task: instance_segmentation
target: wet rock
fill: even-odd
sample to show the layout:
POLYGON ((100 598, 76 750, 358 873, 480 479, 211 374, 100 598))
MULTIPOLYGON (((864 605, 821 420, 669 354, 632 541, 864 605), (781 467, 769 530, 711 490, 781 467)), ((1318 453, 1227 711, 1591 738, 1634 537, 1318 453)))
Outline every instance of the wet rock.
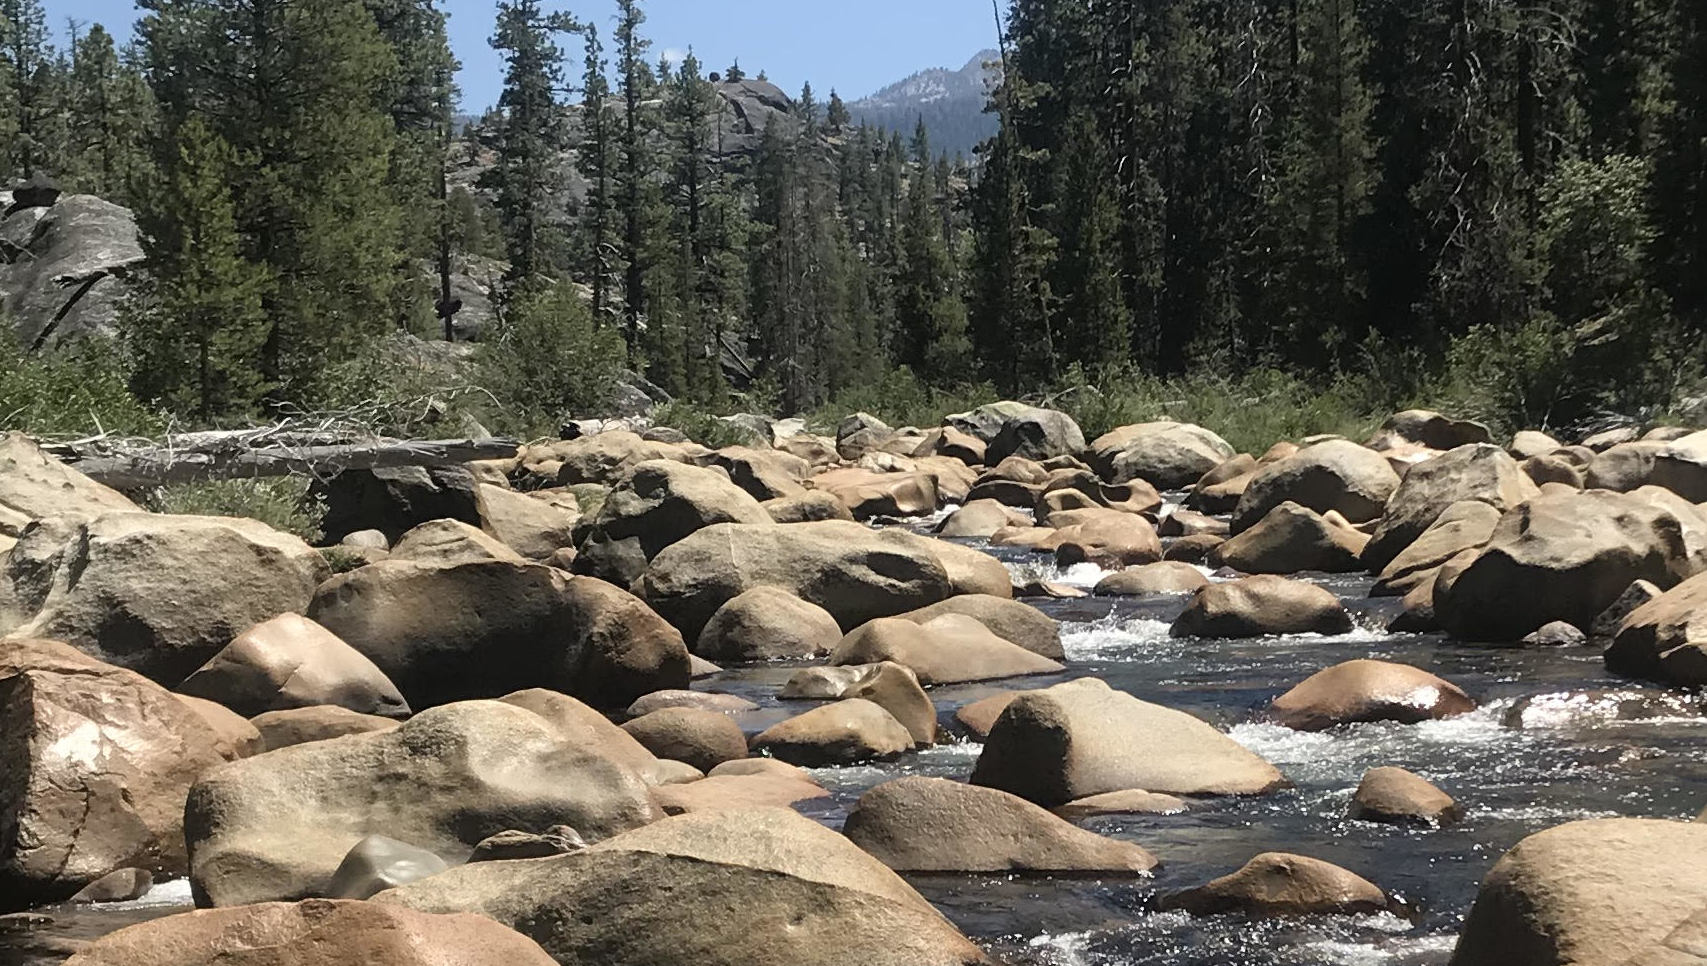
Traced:
POLYGON ((1120 427, 1100 437, 1090 444, 1089 462, 1100 475, 1114 484, 1139 478, 1160 489, 1168 490, 1186 488, 1235 455, 1233 448, 1218 435, 1200 426, 1165 421, 1120 427))
POLYGON ((1271 575, 1261 575, 1228 582, 1211 584, 1199 590, 1169 630, 1174 637, 1243 638, 1304 633, 1341 634, 1349 632, 1353 626, 1351 618, 1339 600, 1329 591, 1316 585, 1271 575))
POLYGON ((1285 853, 1266 853, 1257 856, 1233 874, 1213 880, 1203 886, 1162 897, 1158 905, 1163 910, 1182 910, 1198 916, 1234 913, 1255 917, 1368 914, 1388 910, 1390 902, 1383 890, 1354 873, 1321 860, 1285 853))
POLYGON ((192 788, 184 813, 184 828, 191 855, 191 878, 199 903, 219 906, 325 895, 344 856, 361 840, 377 832, 415 845, 451 862, 462 860, 481 839, 512 828, 567 824, 600 839, 653 820, 657 815, 644 780, 634 770, 570 738, 532 711, 497 701, 477 701, 430 709, 391 731, 356 735, 293 746, 211 770, 192 788))
POLYGON ((474 476, 463 466, 429 468, 407 467, 344 471, 315 486, 315 493, 328 507, 322 526, 326 542, 336 544, 351 534, 366 530, 378 530, 393 544, 414 527, 445 518, 478 527, 481 522, 479 497, 474 476))
POLYGON ((1492 506, 1480 501, 1464 501, 1447 508, 1426 531, 1379 570, 1379 577, 1371 592, 1371 596, 1403 596, 1425 581, 1432 581, 1433 573, 1459 553, 1482 546, 1492 534, 1502 514, 1492 506))
POLYGON ((1222 537, 1206 534, 1199 534, 1176 539, 1165 549, 1163 557, 1164 561, 1186 563, 1195 565, 1205 563, 1214 551, 1226 540, 1222 537))
POLYGON ((703 772, 724 762, 747 757, 747 742, 742 730, 725 714, 713 711, 679 707, 656 710, 626 723, 621 727, 656 757, 684 761, 703 772))
POLYGON ((1707 825, 1680 822, 1619 818, 1573 822, 1530 835, 1505 854, 1483 880, 1450 963, 1454 966, 1566 966, 1570 964, 1622 964, 1660 941, 1707 905, 1707 825))
POLYGON ((1690 687, 1707 686, 1707 573, 1686 581, 1637 608, 1622 623, 1605 655, 1606 667, 1614 673, 1690 687))
POLYGON ((1485 547, 1450 580, 1436 580, 1434 606, 1441 624, 1458 638, 1474 641, 1516 641, 1551 621, 1564 620, 1579 627, 1588 626, 1636 580, 1645 579, 1666 588, 1696 568, 1685 542, 1683 525, 1673 511, 1632 496, 1592 491, 1534 499, 1505 513, 1485 547))
POLYGON ((868 665, 852 665, 843 667, 815 667, 803 668, 793 673, 778 694, 781 700, 839 700, 867 670, 868 665))
POLYGON ((297 903, 270 903, 181 913, 115 931, 73 957, 68 966, 342 966, 359 962, 371 966, 554 966, 538 944, 481 915, 428 915, 392 905, 384 906, 356 900, 316 900, 297 903))
POLYGON ((868 700, 850 699, 824 705, 773 726, 752 739, 751 748, 755 753, 768 754, 785 762, 806 767, 843 765, 894 758, 914 747, 914 738, 906 727, 880 706, 868 700))
POLYGON ((1274 767, 1193 715, 1139 700, 1091 677, 1020 695, 1007 706, 991 730, 972 776, 972 783, 1002 789, 1049 808, 1101 793, 1139 788, 1172 795, 1263 794, 1283 786, 1286 780, 1274 767))
POLYGON ((781 587, 762 585, 743 592, 722 605, 699 634, 694 651, 700 655, 720 661, 745 662, 813 658, 827 655, 841 639, 842 632, 834 617, 821 607, 803 600, 781 587))
POLYGON ((1462 817, 1462 810, 1451 797, 1421 777, 1402 768, 1380 767, 1365 772, 1346 815, 1353 820, 1388 824, 1438 827, 1455 823, 1462 817))
POLYGON ((932 605, 899 615, 903 619, 924 624, 946 615, 961 615, 978 621, 998 637, 1046 658, 1060 660, 1064 659, 1059 623, 1032 606, 1006 598, 983 594, 962 594, 932 605))
POLYGON ((533 833, 516 830, 508 830, 488 837, 477 844, 468 858, 467 863, 487 861, 508 861, 544 858, 568 854, 584 848, 588 845, 577 831, 570 826, 559 825, 549 828, 543 833, 533 833))
POLYGON ((974 500, 949 516, 938 530, 939 535, 946 538, 987 538, 1004 527, 1023 524, 1028 521, 1025 516, 994 500, 974 500))
POLYGON ((182 693, 218 702, 249 718, 270 711, 335 704, 360 713, 399 718, 409 715, 409 707, 397 689, 372 662, 324 628, 299 614, 284 614, 247 629, 186 680, 178 689, 182 693))
POLYGON ((1290 501, 1318 513, 1335 510, 1355 525, 1379 518, 1400 481, 1383 455, 1345 440, 1331 440, 1302 449, 1294 455, 1262 467, 1250 481, 1239 500, 1231 524, 1234 534, 1249 528, 1282 503, 1290 501))
POLYGON ((1266 574, 1288 574, 1306 571, 1333 573, 1357 572, 1365 569, 1360 555, 1369 540, 1367 536, 1347 526, 1336 525, 1317 513, 1290 501, 1276 507, 1250 527, 1217 547, 1210 556, 1211 561, 1245 573, 1266 574))
POLYGON ((1596 618, 1588 632, 1592 639, 1607 640, 1614 638, 1626 619, 1636 610, 1663 594, 1660 588, 1647 580, 1637 580, 1596 618))
POLYGON ((1374 572, 1380 572, 1455 505, 1467 501, 1483 502, 1503 513, 1525 500, 1535 492, 1513 458, 1498 447, 1482 444, 1462 446, 1410 467, 1381 514, 1380 523, 1363 554, 1364 563, 1374 572))
POLYGON ((86 885, 67 901, 72 904, 101 904, 131 901, 141 898, 154 886, 154 876, 146 869, 126 868, 114 871, 86 885))
POLYGON ((58 642, 12 639, 0 641, 0 881, 0 911, 66 900, 86 885, 117 870, 133 868, 164 875, 181 875, 186 869, 182 824, 185 796, 202 773, 224 762, 218 735, 179 698, 136 673, 102 663, 58 642))
POLYGON ((361 713, 337 706, 316 706, 305 708, 268 712, 254 717, 251 722, 260 734, 264 748, 269 751, 304 743, 351 735, 391 730, 399 724, 396 720, 361 713))
POLYGON ((446 565, 492 561, 520 563, 525 561, 519 553, 493 536, 470 524, 447 519, 427 522, 411 529, 400 538, 387 559, 446 565))
POLYGON ((1162 559, 1162 546, 1153 526, 1141 516, 1114 510, 1101 511, 1095 522, 1069 526, 1057 532, 1055 554, 1058 565, 1065 567, 1088 561, 1107 568, 1153 563, 1162 559))
POLYGON ((449 867, 445 861, 433 853, 382 835, 370 835, 354 845, 335 871, 328 889, 327 897, 337 899, 367 899, 383 890, 423 879, 444 871, 449 867))
POLYGON ((1154 793, 1141 790, 1127 790, 1093 795, 1056 807, 1053 811, 1062 818, 1072 821, 1110 815, 1170 815, 1184 813, 1189 807, 1185 801, 1174 796, 1154 793))
POLYGON ((689 783, 669 785, 654 790, 654 798, 666 815, 728 810, 742 811, 760 808, 787 808, 797 802, 830 797, 829 793, 817 784, 806 779, 767 774, 709 776, 689 783))
POLYGON ((1127 568, 1103 578, 1096 585, 1093 594, 1100 597, 1179 595, 1194 593, 1209 583, 1201 570, 1190 564, 1177 561, 1164 561, 1156 563, 1127 568))
POLYGON ((489 562, 444 566, 389 560, 331 579, 316 592, 308 615, 371 660, 416 708, 496 695, 526 687, 547 687, 608 707, 623 707, 652 690, 685 687, 689 681, 689 657, 680 635, 637 598, 601 580, 569 576, 543 565, 489 562))
POLYGON ((169 687, 178 684, 250 626, 285 612, 301 612, 329 570, 323 558, 303 541, 253 520, 116 512, 74 526, 38 524, 28 528, 7 559, 0 581, 12 583, 13 600, 35 615, 12 633, 64 641, 98 658, 139 672, 169 687))
POLYGON ((774 523, 784 524, 829 521, 853 521, 852 512, 833 494, 809 491, 797 496, 769 500, 761 504, 774 523))
POLYGON ((950 597, 954 587, 947 568, 930 540, 894 531, 875 531, 855 523, 831 521, 780 526, 723 525, 706 528, 671 546, 655 559, 637 587, 641 597, 692 640, 723 604, 756 586, 778 586, 830 612, 845 631, 872 619, 914 610, 950 597))
POLYGON ((984 624, 963 614, 946 614, 921 624, 902 618, 879 619, 865 624, 846 635, 828 659, 832 665, 867 665, 891 660, 913 671, 923 685, 961 683, 1059 671, 1063 665, 996 636, 984 624))
POLYGON ((1555 621, 1543 626, 1525 637, 1521 643, 1527 646, 1553 647, 1558 646, 1582 646, 1588 644, 1588 637, 1582 630, 1571 624, 1563 621, 1555 621))
POLYGON ((712 692, 677 689, 670 689, 651 693, 636 700, 627 710, 628 715, 636 718, 665 708, 691 708, 725 714, 736 714, 757 710, 759 706, 753 702, 735 695, 712 692))
POLYGON ((527 933, 560 963, 578 966, 655 966, 662 963, 693 963, 702 966, 786 966, 809 963, 875 966, 976 966, 990 961, 896 874, 831 830, 784 809, 703 811, 670 818, 569 856, 524 863, 479 863, 382 895, 378 900, 419 909, 481 912, 527 933))
POLYGON ((1707 698, 1697 695, 1649 690, 1613 690, 1593 689, 1526 696, 1512 705, 1503 716, 1503 725, 1515 728, 1555 728, 1672 717, 1700 717, 1707 714, 1707 698))
POLYGON ((1071 417, 1059 411, 1028 407, 1003 417, 1000 429, 989 443, 986 453, 987 462, 998 463, 1012 456, 1041 461, 1060 456, 1072 456, 1085 451, 1086 445, 1082 430, 1071 417))
POLYGON ((862 795, 849 815, 843 832, 851 841, 893 869, 904 872, 966 872, 1059 875, 1145 875, 1159 864, 1155 856, 1138 846, 1085 831, 1031 803, 1005 792, 937 778, 909 777, 881 784, 862 795))
POLYGON ((111 512, 141 512, 134 503, 118 492, 95 482, 76 470, 45 454, 34 441, 20 432, 0 433, 0 536, 17 538, 31 521, 47 516, 58 516, 86 520, 111 512))
POLYGON ((1403 664, 1363 659, 1346 662, 1316 673, 1273 701, 1268 711, 1272 718, 1284 726, 1303 731, 1321 731, 1341 724, 1388 721, 1410 724, 1474 711, 1476 703, 1458 687, 1428 672, 1403 664))

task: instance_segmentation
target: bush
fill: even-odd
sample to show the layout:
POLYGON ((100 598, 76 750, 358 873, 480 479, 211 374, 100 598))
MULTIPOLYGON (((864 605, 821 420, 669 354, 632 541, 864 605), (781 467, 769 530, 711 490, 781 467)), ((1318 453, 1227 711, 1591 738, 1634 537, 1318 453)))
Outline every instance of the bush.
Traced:
POLYGON ((163 429, 163 416, 140 403, 129 391, 127 367, 114 346, 94 341, 47 358, 26 356, 7 338, 0 334, 0 430, 20 430, 38 435, 90 435, 103 432, 125 435, 152 435, 163 429))
POLYGON ((249 480, 219 480, 160 487, 150 492, 143 501, 146 508, 156 512, 185 515, 243 517, 257 520, 283 532, 295 534, 311 544, 318 542, 323 535, 321 526, 325 512, 325 505, 311 494, 311 480, 300 475, 249 480))
POLYGON ((479 347, 476 382, 489 392, 496 406, 488 415, 491 430, 527 436, 554 435, 563 418, 601 413, 610 400, 625 356, 622 342, 614 329, 596 327, 585 299, 574 285, 560 283, 518 294, 494 340, 479 347))

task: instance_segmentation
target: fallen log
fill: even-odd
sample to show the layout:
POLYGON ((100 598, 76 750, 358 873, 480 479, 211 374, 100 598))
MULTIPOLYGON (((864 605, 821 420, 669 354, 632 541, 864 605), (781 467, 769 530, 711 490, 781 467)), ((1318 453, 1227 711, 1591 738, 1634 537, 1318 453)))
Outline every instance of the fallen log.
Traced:
POLYGON ((50 447, 54 455, 96 481, 121 491, 211 480, 246 479, 299 475, 327 478, 345 470, 409 467, 434 467, 515 456, 519 445, 516 440, 500 439, 416 441, 383 439, 358 442, 324 443, 295 446, 243 446, 215 440, 208 449, 182 445, 118 449, 87 441, 50 447))

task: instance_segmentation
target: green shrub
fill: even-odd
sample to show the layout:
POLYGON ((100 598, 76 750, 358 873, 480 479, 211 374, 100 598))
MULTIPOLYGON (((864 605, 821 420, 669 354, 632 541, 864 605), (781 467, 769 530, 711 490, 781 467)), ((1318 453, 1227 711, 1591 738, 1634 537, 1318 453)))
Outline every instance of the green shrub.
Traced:
POLYGON ((585 299, 574 286, 562 283, 519 294, 492 342, 481 344, 474 381, 490 393, 495 406, 486 414, 491 430, 525 436, 554 435, 563 418, 599 414, 610 399, 625 355, 622 343, 613 327, 597 328, 585 299))
POLYGON ((283 532, 295 534, 311 544, 321 540, 325 506, 310 493, 311 481, 307 477, 288 476, 247 480, 217 480, 160 487, 149 493, 143 502, 147 509, 163 513, 186 515, 243 517, 257 520, 283 532))
POLYGON ((769 446, 769 440, 761 439, 744 429, 690 403, 677 400, 655 409, 650 417, 654 425, 679 430, 695 442, 713 449, 718 449, 729 446, 769 446))
POLYGON ((20 430, 39 435, 90 435, 102 432, 124 435, 151 435, 163 430, 164 417, 139 402, 129 391, 127 366, 114 346, 96 340, 50 357, 25 356, 9 339, 0 335, 0 430, 20 430))

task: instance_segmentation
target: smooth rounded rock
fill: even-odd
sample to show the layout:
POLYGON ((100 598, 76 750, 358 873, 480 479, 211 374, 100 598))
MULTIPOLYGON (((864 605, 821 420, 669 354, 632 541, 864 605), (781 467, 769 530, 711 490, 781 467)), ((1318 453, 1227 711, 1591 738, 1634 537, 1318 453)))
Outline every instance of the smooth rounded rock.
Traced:
POLYGON ((1198 916, 1237 913, 1255 917, 1367 914, 1386 910, 1390 903, 1384 890, 1346 869, 1313 858, 1283 853, 1265 853, 1257 856, 1237 871, 1196 888, 1162 897, 1158 907, 1164 910, 1182 910, 1198 916))
POLYGON ((915 739, 902 723, 876 703, 862 699, 850 699, 827 704, 773 726, 752 739, 751 748, 755 753, 768 754, 788 763, 808 767, 844 765, 895 758, 914 747, 915 739))
POLYGON ((1260 575, 1227 582, 1210 584, 1198 590, 1169 631, 1173 637, 1242 638, 1309 633, 1332 635, 1347 633, 1354 627, 1351 617, 1337 597, 1320 586, 1273 575, 1260 575))
POLYGON ((919 624, 903 618, 877 619, 849 633, 833 651, 829 661, 835 665, 865 665, 891 661, 911 669, 923 685, 962 683, 1060 671, 1063 665, 996 636, 986 626, 973 618, 957 614, 947 614, 919 624))
POLYGON ((278 710, 333 705, 364 714, 402 718, 410 713, 404 698, 374 663, 317 623, 296 614, 284 614, 247 629, 178 687, 180 693, 216 701, 247 717, 278 710))
POLYGON ((834 617, 822 608, 803 600, 784 588, 766 585, 753 588, 729 600, 717 610, 698 637, 694 650, 699 655, 720 661, 749 662, 813 658, 827 655, 841 639, 842 632, 834 617))
POLYGON ((264 713, 251 719, 261 738, 265 750, 271 751, 300 744, 351 735, 390 730, 398 726, 397 720, 364 714, 337 706, 317 706, 264 713))
POLYGON ((1093 595, 1100 597, 1113 597, 1128 596, 1135 597, 1191 594, 1208 585, 1208 579, 1201 570, 1191 564, 1175 561, 1164 561, 1124 569, 1101 579, 1094 588, 1093 595))
POLYGON ((381 891, 435 875, 450 867, 442 858, 428 851, 382 835, 370 835, 354 845, 335 871, 327 890, 326 898, 366 900, 381 891))
POLYGON ((1419 776, 1402 768, 1381 767, 1368 770, 1360 782, 1347 813, 1348 819, 1377 823, 1426 827, 1439 827, 1457 822, 1462 816, 1462 810, 1450 796, 1419 776))
POLYGON ((1273 701, 1268 714, 1283 726, 1305 731, 1317 731, 1343 724, 1388 721, 1410 724, 1474 711, 1476 703, 1458 687, 1421 669, 1389 662, 1362 659, 1346 662, 1316 673, 1273 701))
POLYGON ((682 761, 702 771, 707 771, 724 762, 747 757, 747 741, 739 726, 726 714, 702 709, 677 707, 656 710, 626 723, 621 727, 657 757, 682 761))

